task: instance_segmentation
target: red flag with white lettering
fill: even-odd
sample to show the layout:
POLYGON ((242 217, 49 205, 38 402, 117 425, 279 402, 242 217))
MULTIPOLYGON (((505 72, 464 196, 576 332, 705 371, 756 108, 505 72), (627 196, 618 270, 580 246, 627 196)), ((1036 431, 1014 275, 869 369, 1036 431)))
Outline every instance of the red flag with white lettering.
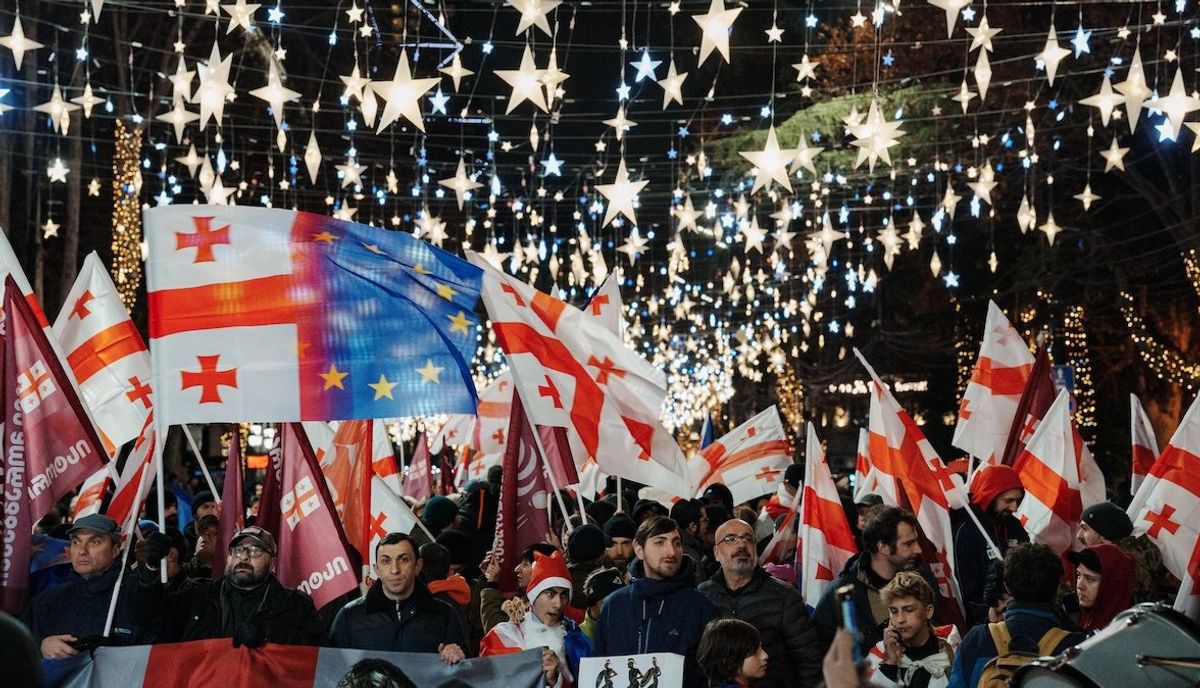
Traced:
POLYGON ((1194 400, 1182 419, 1170 441, 1149 471, 1128 509, 1136 533, 1145 533, 1160 548, 1166 568, 1183 583, 1174 608, 1200 621, 1200 506, 1200 403, 1194 400))
POLYGON ((240 437, 235 431, 231 440, 226 465, 226 469, 220 505, 219 530, 218 541, 215 546, 212 573, 214 579, 224 575, 227 552, 234 535, 243 528, 245 519, 242 457, 240 437))
POLYGON ((1033 540, 1048 546, 1060 555, 1072 548, 1084 504, 1080 495, 1079 456, 1083 446, 1078 433, 1073 433, 1070 418, 1070 393, 1066 390, 1062 390, 1012 466, 1020 478, 1026 493, 1016 514, 1033 540))
POLYGON ((1151 468, 1160 452, 1153 427, 1139 399, 1134 394, 1130 394, 1131 420, 1131 443, 1132 447, 1130 489, 1131 495, 1136 493, 1144 478, 1151 468))
POLYGON ((402 495, 418 501, 426 500, 433 495, 433 489, 430 459, 430 453, 426 443, 425 433, 421 431, 417 437, 413 456, 404 479, 402 495))
POLYGON ((23 294, 11 275, 6 278, 4 299, 5 329, 2 381, 5 429, 0 440, 3 495, 0 499, 5 517, 1 524, 4 546, 0 561, 0 609, 19 616, 28 600, 29 560, 33 525, 59 501, 105 465, 106 454, 69 377, 23 294))
POLYGON ((1034 358, 1024 340, 994 302, 989 301, 987 317, 979 354, 960 405, 952 444, 985 463, 998 462, 1003 456, 1017 406, 1034 362, 1034 358))
POLYGON ((280 425, 277 445, 272 448, 260 508, 260 525, 273 533, 278 546, 276 576, 285 587, 297 588, 310 595, 317 609, 358 586, 358 578, 351 565, 349 546, 339 523, 324 477, 302 427, 297 422, 280 425))
MULTIPOLYGON (((785 433, 777 408, 772 405, 698 452, 703 461, 698 463, 703 472, 693 489, 694 496, 699 496, 713 483, 723 483, 730 489, 735 505, 776 491, 788 466, 792 464, 792 450, 785 433)), ((689 465, 697 463, 689 460, 689 465)))
POLYGON ((500 587, 506 591, 516 591, 516 578, 512 570, 524 548, 534 543, 546 541, 549 533, 547 506, 551 497, 550 488, 538 455, 533 433, 519 399, 513 399, 509 431, 510 440, 503 455, 503 475, 493 551, 498 558, 501 569, 500 587))
POLYGON ((802 585, 801 591, 806 602, 814 607, 825 591, 857 551, 857 545, 843 509, 835 483, 813 425, 810 421, 807 425, 806 464, 801 511, 802 515, 800 528, 802 585))

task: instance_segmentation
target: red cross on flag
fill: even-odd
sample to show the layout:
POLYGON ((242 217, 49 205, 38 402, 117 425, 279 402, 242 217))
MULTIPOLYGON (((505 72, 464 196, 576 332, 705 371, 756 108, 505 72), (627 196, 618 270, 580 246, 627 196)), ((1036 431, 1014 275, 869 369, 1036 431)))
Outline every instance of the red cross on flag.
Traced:
POLYGON ((855 478, 855 484, 853 498, 856 503, 868 494, 879 494, 881 489, 878 475, 870 461, 869 452, 869 431, 865 428, 860 428, 859 439, 856 457, 855 478))
POLYGON ((386 425, 382 420, 373 420, 371 436, 372 440, 370 459, 374 474, 382 479, 387 487, 395 493, 400 494, 402 483, 400 469, 386 425))
POLYGON ((625 324, 622 310, 623 304, 620 292, 621 271, 618 269, 608 275, 606 279, 594 293, 584 309, 594 320, 606 329, 623 337, 625 330, 625 324))
POLYGON ((474 430, 476 434, 474 448, 490 461, 498 462, 505 449, 514 390, 511 372, 506 371, 497 376, 480 395, 476 416, 477 420, 474 430))
MULTIPOLYGON (((387 534, 395 532, 411 534, 417 526, 417 518, 405 501, 389 488, 384 480, 379 475, 373 475, 370 482, 370 516, 367 522, 368 533, 367 546, 368 552, 365 561, 372 565, 376 564, 375 553, 376 546, 387 534)), ((373 578, 373 572, 368 566, 364 566, 365 573, 364 579, 373 578)))
POLYGON ((980 352, 960 405, 952 444, 985 463, 998 462, 1002 456, 1018 403, 1034 362, 1034 358, 1024 340, 996 304, 990 300, 980 352))
POLYGON ((285 587, 297 588, 309 595, 318 609, 358 586, 358 577, 352 569, 347 543, 319 464, 299 422, 280 425, 277 444, 271 448, 257 524, 274 534, 278 546, 276 576, 285 587))
POLYGON ((96 253, 92 252, 86 258, 53 328, 84 399, 88 405, 109 455, 114 456, 119 446, 137 436, 153 405, 151 362, 146 344, 127 313, 110 276, 96 253))
POLYGON ((1016 513, 1032 540, 1048 546, 1060 555, 1072 548, 1083 508, 1092 504, 1084 504, 1081 493, 1079 468, 1083 445, 1079 434, 1073 431, 1070 415, 1070 392, 1062 390, 1015 461, 1013 467, 1020 477, 1026 494, 1016 513))
POLYGON ((1130 488, 1131 494, 1135 494, 1152 466, 1160 452, 1153 427, 1139 399, 1134 394, 1130 394, 1131 422, 1131 443, 1132 447, 1130 488))
POLYGON ((792 450, 787 440, 777 408, 773 405, 757 414, 697 453, 702 461, 689 460, 689 465, 698 465, 701 472, 692 493, 699 497, 713 483, 723 483, 731 490, 734 504, 738 504, 775 491, 782 482, 784 472, 792 462, 792 450))
POLYGON ((870 463, 879 471, 880 494, 889 503, 912 510, 917 518, 926 542, 922 542, 922 554, 937 582, 943 618, 961 608, 961 597, 955 577, 954 551, 950 521, 950 509, 967 507, 967 494, 960 476, 948 469, 911 417, 900 405, 859 351, 854 352, 872 377, 868 431, 868 447, 870 463))
POLYGON ((1200 621, 1200 499, 1200 403, 1193 401, 1168 444, 1146 475, 1128 510, 1137 534, 1144 532, 1160 548, 1166 568, 1183 583, 1174 608, 1200 621))
POLYGON ((73 522, 85 516, 98 513, 111 477, 108 466, 106 466, 89 477, 81 486, 71 506, 70 519, 73 522))
MULTIPOLYGON (((439 455, 447 446, 452 447, 471 446, 475 431, 476 416, 472 414, 451 414, 430 440, 430 451, 439 455)), ((482 392, 479 398, 483 398, 482 392)))
POLYGON ((425 432, 420 432, 416 439, 416 445, 413 456, 404 479, 402 495, 420 501, 427 499, 433 495, 433 485, 431 468, 430 453, 425 438, 425 432))
POLYGON ((142 504, 148 495, 157 472, 154 456, 157 440, 157 431, 155 427, 155 417, 153 411, 146 419, 118 478, 106 514, 122 526, 122 532, 128 532, 142 504))
POLYGON ((530 422, 536 426, 565 427, 577 465, 584 457, 593 456, 603 471, 678 494, 686 494, 686 467, 682 451, 658 418, 665 396, 666 377, 625 345, 624 341, 578 309, 496 270, 481 256, 468 251, 468 259, 484 270, 482 297, 499 344, 505 354, 530 422))
POLYGON ((836 486, 813 425, 810 421, 807 425, 806 462, 801 511, 800 536, 800 550, 796 553, 801 562, 802 582, 801 591, 805 600, 814 607, 825 591, 857 551, 857 545, 842 506, 836 486))

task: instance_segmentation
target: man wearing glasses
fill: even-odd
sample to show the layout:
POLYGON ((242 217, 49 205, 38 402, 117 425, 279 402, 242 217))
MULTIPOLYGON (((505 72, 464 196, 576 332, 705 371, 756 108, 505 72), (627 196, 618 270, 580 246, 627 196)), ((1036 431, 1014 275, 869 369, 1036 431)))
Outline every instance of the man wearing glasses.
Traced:
POLYGON ((215 638, 231 638, 235 647, 243 645, 255 647, 267 642, 286 644, 315 645, 320 643, 325 634, 324 626, 317 615, 311 598, 301 591, 285 588, 271 572, 276 560, 277 551, 273 535, 258 526, 249 526, 238 532, 231 540, 224 576, 214 579, 194 578, 187 581, 178 592, 163 594, 156 568, 170 543, 158 533, 149 536, 144 544, 148 566, 139 570, 143 593, 152 598, 157 597, 150 606, 158 626, 158 642, 176 642, 215 638))
POLYGON ((721 525, 716 532, 714 552, 721 569, 697 587, 720 611, 722 616, 736 618, 750 623, 759 630, 763 648, 768 656, 766 677, 758 685, 766 687, 815 686, 821 681, 821 668, 823 649, 815 628, 809 620, 802 596, 795 588, 771 576, 758 566, 756 541, 753 528, 743 520, 733 519, 721 525))

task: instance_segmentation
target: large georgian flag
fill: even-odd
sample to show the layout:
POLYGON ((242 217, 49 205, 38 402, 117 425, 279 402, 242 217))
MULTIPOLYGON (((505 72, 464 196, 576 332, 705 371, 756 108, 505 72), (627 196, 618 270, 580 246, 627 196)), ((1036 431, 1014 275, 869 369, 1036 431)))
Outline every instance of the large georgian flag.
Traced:
POLYGON ((990 301, 979 355, 960 405, 952 444, 985 463, 999 462, 1003 454, 1017 406, 1034 362, 1034 358, 1023 339, 995 303, 990 301))
POLYGON ((1193 401, 1168 444, 1147 474, 1128 509, 1136 533, 1145 533, 1162 551, 1163 561, 1169 571, 1182 582, 1174 608, 1200 621, 1200 403, 1193 401))
POLYGON ((468 369, 476 347, 474 308, 480 286, 480 270, 407 234, 300 212, 233 206, 172 206, 146 211, 148 299, 156 397, 164 423, 258 420, 285 421, 391 417, 473 411, 476 393, 468 369))
POLYGON ((576 308, 492 268, 483 257, 468 252, 468 258, 484 270, 482 297, 500 346, 505 354, 531 424, 566 428, 577 466, 586 456, 594 457, 602 470, 680 495, 686 491, 686 465, 682 452, 659 418, 665 395, 665 376, 626 346, 624 340, 576 308))
POLYGON ((857 551, 857 545, 843 509, 835 483, 813 425, 809 421, 807 428, 806 462, 801 511, 800 546, 797 556, 801 558, 802 584, 801 591, 807 604, 814 607, 830 584, 840 573, 857 551))
POLYGON ((701 472, 692 492, 697 497, 713 483, 723 483, 730 489, 735 505, 776 491, 788 466, 792 464, 792 450, 785 433, 777 408, 772 405, 698 452, 700 462, 693 458, 689 463, 690 467, 698 465, 701 472))
POLYGON ((54 324, 53 329, 95 422, 108 454, 113 457, 121 445, 137 436, 153 405, 150 356, 146 345, 125 309, 111 278, 96 253, 92 252, 85 259, 81 270, 54 324))
POLYGON ((1033 540, 1050 547, 1060 556, 1072 548, 1083 508, 1092 504, 1084 504, 1080 492, 1079 461, 1083 448, 1079 434, 1073 431, 1070 416, 1070 393, 1064 389, 1060 393, 1012 466, 1018 474, 1025 489, 1025 495, 1016 514, 1033 540))
POLYGON ((1131 420, 1131 466, 1130 489, 1131 494, 1136 494, 1145 477, 1154 463, 1160 452, 1153 427, 1139 399, 1134 394, 1130 394, 1131 420))

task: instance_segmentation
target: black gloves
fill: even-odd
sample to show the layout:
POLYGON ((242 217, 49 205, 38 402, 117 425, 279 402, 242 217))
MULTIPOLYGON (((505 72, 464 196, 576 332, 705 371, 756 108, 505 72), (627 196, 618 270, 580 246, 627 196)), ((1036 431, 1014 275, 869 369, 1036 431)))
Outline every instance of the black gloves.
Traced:
POLYGON ((166 557, 170 550, 171 546, 171 539, 166 535, 159 532, 153 532, 146 537, 142 545, 142 550, 148 566, 157 569, 162 559, 166 557))

